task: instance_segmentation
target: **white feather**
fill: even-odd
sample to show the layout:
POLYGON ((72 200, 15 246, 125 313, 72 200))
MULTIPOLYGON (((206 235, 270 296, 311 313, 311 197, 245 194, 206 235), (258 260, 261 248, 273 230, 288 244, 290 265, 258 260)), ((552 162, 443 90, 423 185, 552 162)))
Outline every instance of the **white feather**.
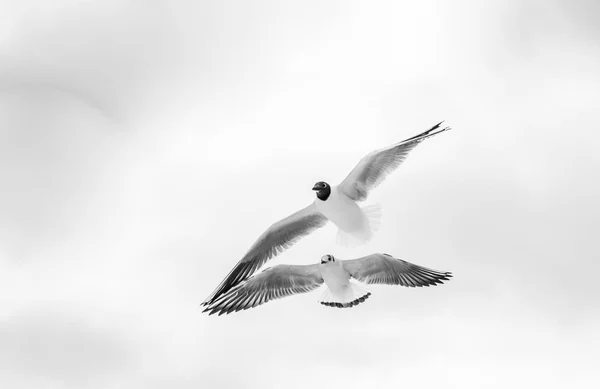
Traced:
POLYGON ((338 227, 337 243, 343 246, 350 247, 354 247, 365 243, 372 239, 380 224, 381 212, 381 207, 377 204, 366 206, 361 208, 358 204, 343 193, 339 191, 337 187, 332 187, 330 195, 325 202, 318 199, 315 202, 317 210, 338 227))

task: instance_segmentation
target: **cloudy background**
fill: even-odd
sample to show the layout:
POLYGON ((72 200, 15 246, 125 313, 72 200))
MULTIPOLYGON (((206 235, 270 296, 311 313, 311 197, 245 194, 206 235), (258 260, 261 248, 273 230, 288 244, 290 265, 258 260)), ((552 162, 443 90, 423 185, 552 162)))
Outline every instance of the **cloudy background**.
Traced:
POLYGON ((0 23, 0 380, 6 388, 170 388, 439 387, 462 388, 549 387, 592 388, 600 383, 597 362, 600 358, 599 252, 598 248, 600 140, 597 112, 600 99, 600 7, 596 1, 422 1, 418 2, 280 1, 9 1, 3 0, 0 23), (348 258, 379 251, 456 275, 446 286, 422 289, 375 286, 369 302, 351 310, 331 310, 316 303, 321 291, 280 300, 234 315, 208 318, 198 307, 268 225, 313 201, 312 183, 321 180, 339 182, 365 153, 422 131, 443 119, 454 129, 420 145, 369 199, 384 206, 382 230, 370 244, 351 251, 335 246, 335 227, 329 226, 308 237, 271 263, 315 263, 325 252, 348 258))

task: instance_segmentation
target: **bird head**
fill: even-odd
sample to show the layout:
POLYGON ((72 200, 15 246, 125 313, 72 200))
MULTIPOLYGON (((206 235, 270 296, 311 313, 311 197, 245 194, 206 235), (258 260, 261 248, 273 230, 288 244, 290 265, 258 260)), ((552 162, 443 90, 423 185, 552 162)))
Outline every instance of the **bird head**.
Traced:
POLYGON ((317 192, 316 194, 318 198, 324 201, 328 198, 331 192, 331 188, 329 184, 323 181, 322 181, 315 183, 312 189, 312 190, 317 192))
POLYGON ((335 259, 333 255, 328 254, 321 257, 321 264, 325 264, 333 262, 335 262, 335 259))

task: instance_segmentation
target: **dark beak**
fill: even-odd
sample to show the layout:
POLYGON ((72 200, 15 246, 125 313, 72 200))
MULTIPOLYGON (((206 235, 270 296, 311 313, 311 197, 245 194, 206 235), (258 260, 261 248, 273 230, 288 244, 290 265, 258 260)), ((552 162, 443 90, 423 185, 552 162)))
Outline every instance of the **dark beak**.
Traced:
POLYGON ((327 263, 324 261, 319 262, 322 264, 323 264, 327 263))
POLYGON ((320 191, 318 190, 323 189, 317 184, 315 184, 312 189, 314 191, 320 191))

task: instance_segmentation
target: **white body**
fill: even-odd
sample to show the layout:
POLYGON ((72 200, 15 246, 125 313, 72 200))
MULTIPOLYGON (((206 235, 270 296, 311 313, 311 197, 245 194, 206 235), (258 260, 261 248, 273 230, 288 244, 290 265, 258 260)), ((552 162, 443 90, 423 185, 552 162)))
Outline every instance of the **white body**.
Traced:
POLYGON ((331 292, 336 294, 341 293, 344 289, 348 287, 350 276, 345 270, 342 266, 340 261, 336 261, 334 262, 329 262, 324 264, 320 264, 319 266, 323 280, 331 292))
POLYGON ((326 289, 321 298, 321 303, 339 303, 346 304, 351 303, 364 296, 370 293, 365 289, 356 283, 350 281, 350 275, 343 267, 341 261, 331 261, 333 262, 322 263, 319 265, 319 269, 324 282, 326 286, 326 289))
POLYGON ((338 227, 346 232, 353 232, 364 228, 367 221, 363 211, 356 202, 340 192, 337 187, 331 187, 331 194, 325 201, 318 199, 315 200, 317 209, 320 212, 338 227))
POLYGON ((324 201, 317 198, 315 201, 315 205, 318 211, 326 217, 339 228, 338 237, 338 243, 347 246, 353 246, 365 243, 371 239, 378 227, 380 215, 380 209, 379 205, 373 205, 362 208, 353 200, 339 191, 338 186, 332 187, 330 196, 324 201))

